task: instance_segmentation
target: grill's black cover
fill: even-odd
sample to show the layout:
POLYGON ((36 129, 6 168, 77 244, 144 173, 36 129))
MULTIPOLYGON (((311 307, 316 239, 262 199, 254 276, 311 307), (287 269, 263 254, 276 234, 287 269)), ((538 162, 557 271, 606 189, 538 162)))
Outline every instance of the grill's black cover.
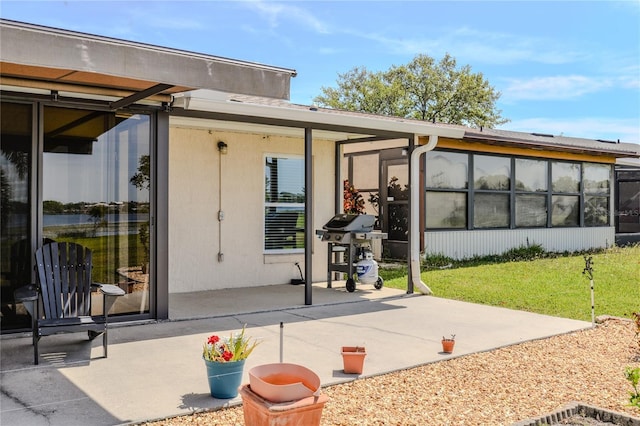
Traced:
POLYGON ((368 232, 372 231, 376 216, 370 215, 346 214, 344 213, 336 215, 328 222, 323 227, 323 229, 331 231, 354 232, 368 232))

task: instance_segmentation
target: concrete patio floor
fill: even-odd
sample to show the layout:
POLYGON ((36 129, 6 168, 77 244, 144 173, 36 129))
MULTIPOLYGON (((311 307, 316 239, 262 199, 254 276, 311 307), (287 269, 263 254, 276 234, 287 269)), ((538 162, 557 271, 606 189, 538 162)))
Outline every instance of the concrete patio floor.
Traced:
POLYGON ((348 293, 338 281, 331 290, 322 284, 313 286, 313 306, 304 306, 304 286, 286 285, 174 295, 170 297, 170 321, 141 324, 114 324, 109 333, 109 358, 103 358, 100 338, 90 343, 82 334, 68 334, 41 338, 41 364, 34 367, 31 337, 4 336, 0 343, 1 425, 116 425, 133 423, 241 404, 241 399, 222 400, 210 397, 201 348, 207 337, 212 334, 226 335, 247 325, 247 333, 261 342, 246 363, 243 384, 248 382, 248 369, 258 365, 279 362, 282 350, 284 362, 300 364, 314 371, 326 386, 416 366, 590 327, 590 323, 413 294, 387 288, 376 290, 370 285, 359 285, 354 293, 348 293), (343 373, 340 346, 366 346, 367 352, 363 376, 343 373), (456 348, 452 355, 441 353, 440 338, 450 334, 456 334, 456 348), (388 357, 388 347, 404 347, 402 358, 388 357), (280 332, 284 342, 280 346, 280 332))

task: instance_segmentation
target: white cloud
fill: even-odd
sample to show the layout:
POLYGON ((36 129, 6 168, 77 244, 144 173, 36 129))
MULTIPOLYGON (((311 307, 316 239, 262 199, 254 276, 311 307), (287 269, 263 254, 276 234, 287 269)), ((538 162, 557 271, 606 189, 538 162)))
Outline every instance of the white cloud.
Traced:
POLYGON ((620 68, 613 71, 617 73, 616 82, 619 86, 624 88, 637 90, 640 89, 640 66, 636 61, 636 64, 620 68))
POLYGON ((439 29, 438 36, 430 38, 422 37, 408 38, 404 34, 402 38, 391 37, 378 33, 369 33, 346 31, 352 35, 379 43, 395 54, 414 55, 420 52, 425 52, 431 56, 442 56, 447 52, 456 57, 472 63, 511 64, 519 62, 534 62, 548 64, 564 64, 586 59, 589 55, 572 49, 568 46, 547 39, 536 37, 525 37, 507 33, 478 31, 467 27, 461 27, 452 29, 443 28, 439 29))
POLYGON ((514 120, 502 126, 502 129, 525 132, 537 132, 548 133, 570 137, 575 137, 593 139, 598 139, 640 144, 640 118, 636 118, 618 119, 606 117, 591 117, 571 119, 572 118, 563 118, 559 119, 541 117, 537 118, 514 120))
POLYGON ((529 79, 507 79, 507 85, 500 89, 502 95, 501 99, 506 103, 519 100, 561 100, 577 98, 583 95, 596 92, 612 86, 613 82, 605 78, 596 78, 578 75, 568 75, 566 76, 536 77, 529 79))
POLYGON ((285 3, 275 3, 258 0, 256 1, 248 1, 243 4, 258 12, 266 18, 271 28, 277 28, 280 24, 282 20, 291 20, 303 26, 308 27, 321 34, 328 34, 330 31, 327 25, 305 9, 285 3))

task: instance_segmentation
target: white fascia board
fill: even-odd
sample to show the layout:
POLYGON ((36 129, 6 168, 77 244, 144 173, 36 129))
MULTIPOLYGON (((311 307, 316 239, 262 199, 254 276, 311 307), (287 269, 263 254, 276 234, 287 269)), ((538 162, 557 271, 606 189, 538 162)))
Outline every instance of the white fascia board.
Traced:
MULTIPOLYGON (((176 116, 170 116, 169 121, 171 126, 211 129, 220 131, 224 131, 259 134, 266 134, 300 138, 304 137, 304 128, 296 128, 240 122, 233 122, 190 117, 176 116)), ((351 138, 365 137, 370 135, 361 135, 342 132, 336 132, 320 130, 315 130, 313 133, 315 139, 323 139, 335 141, 343 140, 347 140, 351 138)), ((406 140, 404 145, 406 146, 406 140)))
POLYGON ((175 95, 173 105, 188 110, 233 114, 310 123, 319 123, 336 126, 353 127, 390 132, 407 133, 419 136, 434 136, 462 139, 465 132, 463 128, 451 128, 436 126, 426 122, 407 121, 401 118, 390 119, 365 116, 359 116, 355 113, 343 114, 312 110, 310 105, 309 110, 267 105, 262 105, 224 100, 213 98, 194 96, 190 91, 182 94, 175 95))

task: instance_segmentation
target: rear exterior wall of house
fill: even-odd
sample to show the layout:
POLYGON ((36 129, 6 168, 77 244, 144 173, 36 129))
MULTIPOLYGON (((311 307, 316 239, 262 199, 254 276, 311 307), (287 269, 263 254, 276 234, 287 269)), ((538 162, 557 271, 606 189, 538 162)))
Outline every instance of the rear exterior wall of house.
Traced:
MULTIPOLYGON (((303 229, 310 225, 315 229, 319 228, 334 215, 334 142, 319 140, 313 140, 313 171, 314 216, 312 224, 304 224, 304 214, 298 213, 295 235, 279 245, 270 244, 265 228, 267 212, 277 209, 267 203, 270 182, 266 165, 276 159, 280 161, 279 186, 273 187, 279 194, 297 192, 297 202, 304 191, 304 145, 304 138, 254 133, 216 130, 214 123, 202 119, 202 127, 170 126, 169 203, 169 293, 283 284, 301 276, 295 263, 304 271, 303 229), (227 154, 220 153, 217 145, 220 140, 227 144, 227 154), (285 182, 288 172, 296 175, 291 181, 285 182)), ((326 244, 314 237, 313 242, 313 282, 326 279, 326 244)), ((300 211, 300 203, 289 206, 285 202, 283 209, 300 211)))

